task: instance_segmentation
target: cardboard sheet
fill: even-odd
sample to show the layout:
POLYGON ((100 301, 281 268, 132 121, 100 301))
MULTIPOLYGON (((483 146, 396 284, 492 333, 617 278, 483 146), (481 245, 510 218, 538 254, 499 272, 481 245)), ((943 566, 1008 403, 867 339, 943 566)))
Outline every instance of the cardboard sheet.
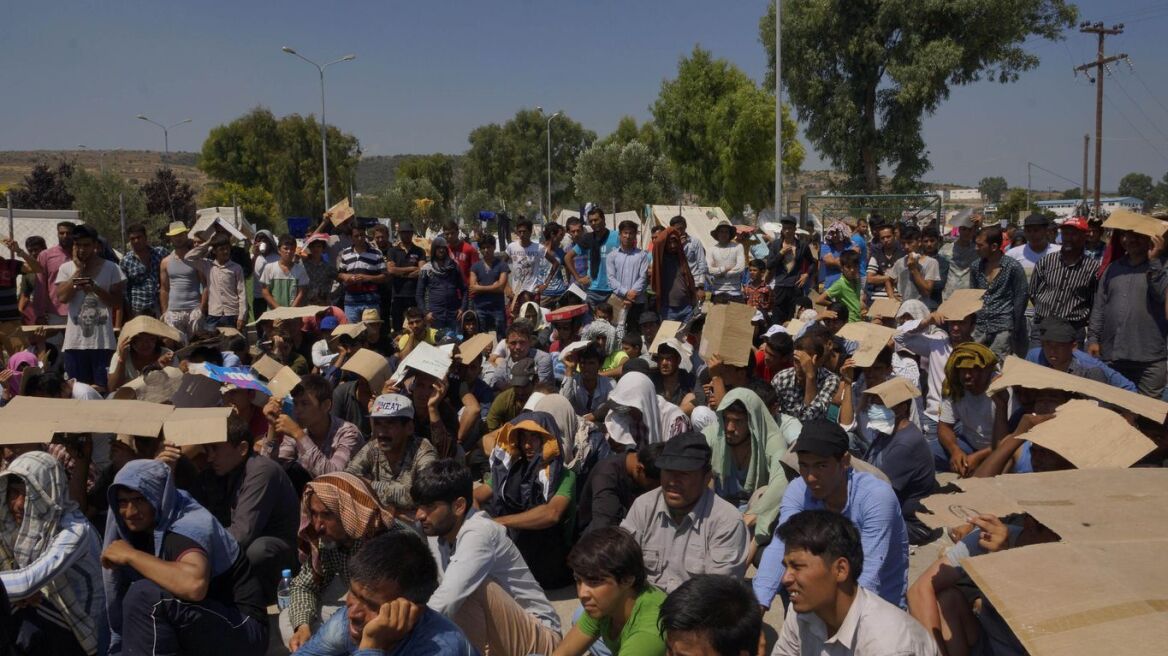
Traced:
POLYGON ((164 420, 163 431, 164 439, 179 446, 185 446, 226 442, 227 438, 227 420, 232 412, 231 408, 221 407, 205 408, 177 408, 164 420))
POLYGON ((174 406, 131 400, 80 401, 71 399, 53 399, 17 396, 6 406, 0 409, 0 425, 5 427, 0 433, 0 444, 49 443, 54 433, 72 432, 118 433, 155 438, 162 430, 165 419, 175 410, 174 406))
POLYGON ((408 368, 423 372, 439 379, 445 378, 452 363, 451 356, 424 342, 417 345, 401 363, 395 376, 405 378, 405 370, 408 368))
POLYGON ((1119 414, 1088 400, 1072 400, 1057 409, 1055 417, 1042 423, 1025 433, 1024 437, 1030 441, 1053 451, 1069 461, 1079 469, 1127 468, 1156 449, 1155 443, 1134 428, 1119 414))
POLYGON ((470 338, 458 345, 458 356, 460 361, 464 364, 468 364, 477 357, 494 348, 496 344, 496 337, 491 333, 481 333, 470 338))
POLYGON ((1151 237, 1163 236, 1168 229, 1168 223, 1160 219, 1151 216, 1139 214, 1125 209, 1117 209, 1109 215, 1103 224, 1103 228, 1132 231, 1151 237))
POLYGON ((649 348, 649 353, 656 353, 658 346, 671 338, 677 338, 685 330, 685 325, 681 322, 673 320, 661 321, 656 335, 649 348))
POLYGON ((169 339, 181 345, 186 341, 182 333, 176 329, 157 319, 147 316, 138 316, 124 324, 118 338, 119 345, 140 334, 149 334, 169 339))
POLYGON ((894 299, 886 298, 876 298, 868 308, 867 316, 870 319, 896 318, 900 303, 894 299))
POLYGON ((270 381, 284 366, 269 356, 263 355, 252 363, 251 367, 257 374, 270 381))
POLYGON ((374 396, 380 394, 383 384, 390 375, 389 364, 385 357, 369 349, 362 348, 355 353, 342 365, 341 369, 359 375, 367 381, 374 396))
POLYGON ((1001 375, 990 384, 988 391, 990 395, 1002 389, 1016 385, 1036 389, 1060 389, 1081 394, 1128 410, 1162 424, 1168 416, 1168 403, 1142 395, 1117 388, 1104 383, 1061 372, 1011 355, 1007 358, 1001 375))
POLYGON ((343 335, 346 335, 354 339, 359 338, 367 329, 366 325, 362 322, 338 325, 331 333, 331 337, 335 339, 343 335))
POLYGON ((974 289, 962 289, 956 291, 938 307, 937 312, 946 318, 946 320, 958 321, 980 310, 983 306, 982 299, 986 290, 974 289))
POLYGON ((269 310, 263 313, 256 322, 296 319, 311 316, 327 311, 329 309, 327 306, 309 305, 311 306, 287 307, 281 307, 269 310))
POLYGON ((836 333, 845 339, 853 340, 858 342, 858 347, 851 357, 857 367, 867 367, 872 365, 879 354, 887 345, 896 333, 896 329, 873 323, 863 322, 849 322, 836 333))
POLYGON ((355 216, 355 212, 351 206, 349 198, 346 197, 328 209, 325 215, 332 223, 335 226, 339 226, 345 221, 355 216))
POLYGON ((747 366, 751 364, 750 354, 753 338, 753 326, 751 321, 756 309, 747 305, 739 303, 717 304, 711 308, 703 329, 699 347, 699 352, 704 359, 715 355, 719 356, 724 363, 735 366, 747 366))
POLYGON ((300 382, 300 376, 295 373, 290 367, 284 366, 279 369, 275 375, 268 380, 268 388, 272 396, 278 399, 284 399, 300 382))

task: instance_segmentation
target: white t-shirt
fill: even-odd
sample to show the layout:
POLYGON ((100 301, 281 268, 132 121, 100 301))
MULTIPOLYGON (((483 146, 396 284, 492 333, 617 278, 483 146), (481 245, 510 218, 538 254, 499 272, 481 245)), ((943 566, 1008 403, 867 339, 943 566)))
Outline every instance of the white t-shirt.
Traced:
MULTIPOLYGON (((95 293, 87 293, 77 290, 70 299, 62 350, 116 350, 116 344, 112 320, 113 310, 99 299, 95 293)), ((101 260, 101 266, 97 274, 93 276, 94 284, 107 292, 115 285, 125 280, 124 272, 118 266, 106 260, 101 260)), ((70 279, 76 271, 76 265, 72 260, 61 264, 54 282, 55 286, 70 279)))
POLYGON ((522 246, 517 240, 507 244, 506 253, 510 262, 510 283, 514 292, 521 292, 525 291, 534 292, 535 288, 543 281, 536 280, 536 274, 538 259, 542 257, 543 251, 541 245, 533 241, 526 247, 522 246))
POLYGON ((992 446, 994 417, 994 406, 991 396, 965 394, 955 403, 950 396, 941 401, 940 422, 954 425, 956 433, 977 450, 992 446))
MULTIPOLYGON (((911 272, 908 266, 908 259, 910 255, 900 258, 886 273, 896 280, 896 289, 902 300, 915 300, 926 301, 927 297, 921 292, 913 281, 911 272)), ((939 264, 936 259, 923 254, 918 254, 923 279, 933 281, 935 290, 940 281, 940 273, 939 264)))

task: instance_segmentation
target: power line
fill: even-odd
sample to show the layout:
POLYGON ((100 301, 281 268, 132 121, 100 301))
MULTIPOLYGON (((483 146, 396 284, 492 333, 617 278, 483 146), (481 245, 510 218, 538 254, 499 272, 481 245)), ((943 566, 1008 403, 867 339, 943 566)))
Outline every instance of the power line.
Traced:
POLYGON ((1130 57, 1127 62, 1130 71, 1137 80, 1143 87, 1150 97, 1168 114, 1168 107, 1155 95, 1131 62, 1130 57))
POLYGON ((1038 169, 1077 186, 1081 185, 1081 181, 1076 181, 1061 175, 1055 172, 1045 168, 1037 164, 1032 162, 1028 162, 1029 166, 1038 169))
POLYGON ((1168 156, 1166 156, 1158 149, 1151 142, 1132 122, 1122 111, 1117 104, 1112 101, 1110 96, 1105 93, 1104 98, 1129 126, 1149 148, 1168 163, 1168 156))
POLYGON ((1118 75, 1111 75, 1114 81, 1121 91, 1132 103, 1136 108, 1137 110, 1160 135, 1166 139, 1168 139, 1168 135, 1160 128, 1158 124, 1149 117, 1144 111, 1141 104, 1135 101, 1133 97, 1128 93, 1120 81, 1118 75))

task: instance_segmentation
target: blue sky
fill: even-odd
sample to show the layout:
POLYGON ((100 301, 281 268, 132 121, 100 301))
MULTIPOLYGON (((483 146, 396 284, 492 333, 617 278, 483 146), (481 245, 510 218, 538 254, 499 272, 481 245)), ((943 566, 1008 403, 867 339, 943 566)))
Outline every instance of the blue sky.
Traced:
MULTIPOLYGON (((645 120, 663 79, 675 75, 677 60, 699 43, 761 81, 766 65, 756 26, 766 0, 480 1, 279 2, 165 1, 75 2, 12 0, 0 19, 6 35, 0 48, 0 85, 5 95, 0 150, 95 148, 162 149, 161 130, 133 118, 140 113, 165 123, 194 119, 171 132, 171 150, 198 150, 209 129, 261 104, 278 114, 319 112, 319 88, 314 68, 279 50, 284 44, 319 62, 356 52, 358 59, 328 69, 328 122, 359 137, 367 154, 464 151, 468 132, 480 124, 507 120, 520 106, 562 110, 603 136, 625 114, 645 120)), ((1094 131, 1094 88, 1070 69, 1094 57, 1094 38, 1072 31, 1064 42, 1029 41, 1044 63, 1012 86, 984 83, 958 89, 924 127, 934 167, 926 179, 972 184, 985 175, 1004 175, 1012 184, 1025 185, 1028 160, 1076 181, 1072 183, 1034 169, 1034 189, 1076 187, 1081 176, 1082 134, 1094 131)), ((1149 0, 1090 0, 1079 4, 1084 19, 1126 23, 1126 33, 1108 41, 1108 51, 1129 53, 1135 73, 1123 65, 1106 81, 1104 187, 1113 187, 1124 172, 1143 171, 1158 179, 1168 168, 1168 3, 1149 0)), ((806 168, 821 166, 813 151, 806 168)))

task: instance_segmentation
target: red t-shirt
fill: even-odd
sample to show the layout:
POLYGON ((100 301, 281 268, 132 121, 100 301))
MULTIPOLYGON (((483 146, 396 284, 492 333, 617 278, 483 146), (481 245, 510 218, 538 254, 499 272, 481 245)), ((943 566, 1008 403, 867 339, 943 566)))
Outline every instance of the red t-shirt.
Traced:
POLYGON ((450 256, 454 261, 458 267, 465 283, 469 281, 469 273, 471 268, 480 258, 478 251, 469 243, 463 240, 457 250, 452 246, 448 246, 450 256))

